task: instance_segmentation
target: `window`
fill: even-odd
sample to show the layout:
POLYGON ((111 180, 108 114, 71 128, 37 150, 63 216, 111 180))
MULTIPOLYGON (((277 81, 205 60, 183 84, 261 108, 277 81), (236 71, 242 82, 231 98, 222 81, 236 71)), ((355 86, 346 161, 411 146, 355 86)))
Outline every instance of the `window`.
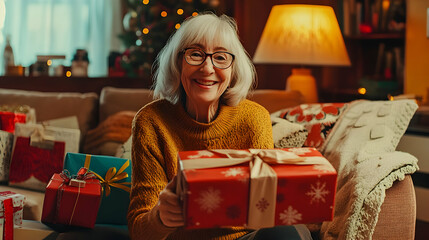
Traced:
POLYGON ((116 0, 5 0, 6 13, 4 25, 0 39, 0 46, 4 49, 6 36, 10 36, 12 48, 14 52, 15 64, 27 67, 36 62, 36 55, 66 55, 65 65, 71 66, 71 61, 77 49, 87 49, 90 63, 88 73, 90 77, 103 76, 107 75, 108 53, 113 50, 118 51, 119 45, 119 40, 115 41, 116 37, 121 30, 120 11, 120 1, 116 0))

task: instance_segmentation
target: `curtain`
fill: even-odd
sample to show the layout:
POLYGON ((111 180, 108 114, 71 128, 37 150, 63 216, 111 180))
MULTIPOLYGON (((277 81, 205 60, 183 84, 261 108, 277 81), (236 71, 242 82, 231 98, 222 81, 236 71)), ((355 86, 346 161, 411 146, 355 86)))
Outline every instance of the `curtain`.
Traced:
POLYGON ((111 40, 121 31, 120 18, 120 0, 5 0, 6 12, 5 22, 0 40, 0 46, 4 46, 6 37, 10 36, 12 48, 14 52, 15 64, 27 67, 36 62, 36 55, 66 55, 66 60, 62 63, 67 66, 71 66, 71 61, 77 49, 84 49, 88 51, 89 62, 88 75, 92 77, 106 76, 108 67, 108 57, 110 50, 119 50, 118 41, 111 40))

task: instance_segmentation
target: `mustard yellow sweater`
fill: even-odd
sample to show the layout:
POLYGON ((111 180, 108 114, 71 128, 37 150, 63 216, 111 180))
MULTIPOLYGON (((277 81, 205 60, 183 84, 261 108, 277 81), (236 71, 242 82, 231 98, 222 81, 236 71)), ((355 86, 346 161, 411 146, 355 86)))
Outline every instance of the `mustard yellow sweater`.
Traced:
POLYGON ((209 123, 201 123, 196 121, 189 116, 181 104, 174 105, 166 100, 157 100, 143 107, 136 115, 133 121, 132 158, 132 187, 128 218, 129 231, 132 239, 184 239, 188 240, 213 239, 235 239, 250 232, 242 228, 233 228, 186 230, 182 228, 173 228, 164 226, 158 216, 157 202, 159 193, 176 174, 178 151, 213 149, 273 148, 272 130, 269 113, 261 106, 249 100, 245 100, 235 107, 222 105, 215 120, 209 123))

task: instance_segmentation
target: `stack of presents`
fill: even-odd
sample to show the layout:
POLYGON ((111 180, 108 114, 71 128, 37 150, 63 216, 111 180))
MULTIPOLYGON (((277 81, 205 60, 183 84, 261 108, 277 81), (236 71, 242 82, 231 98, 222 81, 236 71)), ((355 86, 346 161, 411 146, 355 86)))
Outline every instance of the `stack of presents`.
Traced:
MULTIPOLYGON (((243 226, 254 229, 279 225, 291 225, 303 223, 318 223, 331 220, 333 215, 337 173, 327 160, 314 148, 284 148, 280 149, 208 150, 178 152, 178 179, 177 191, 183 203, 187 229, 212 228, 228 226, 243 226)), ((0 135, 0 173, 1 181, 13 186, 41 191, 45 193, 42 217, 42 222, 50 227, 85 228, 92 228, 97 224, 109 224, 126 225, 126 217, 129 201, 131 174, 131 160, 108 156, 92 155, 79 153, 80 133, 78 129, 57 126, 55 121, 36 124, 34 110, 27 108, 0 111, 1 126, 0 135)), ((22 225, 22 212, 25 196, 11 192, 0 192, 0 239, 14 239, 11 234, 26 230, 22 225)))
POLYGON ((27 106, 13 107, 0 106, 0 181, 11 186, 38 191, 45 193, 42 215, 42 223, 30 224, 32 231, 28 231, 23 223, 23 210, 26 196, 9 191, 0 193, 0 239, 13 239, 14 233, 24 239, 36 239, 34 226, 49 225, 39 231, 52 230, 69 230, 74 227, 93 228, 96 223, 105 224, 126 225, 126 215, 129 203, 129 197, 131 177, 131 160, 107 156, 83 154, 79 153, 80 132, 76 118, 57 119, 41 123, 36 123, 35 110, 27 106), (64 226, 71 226, 65 229, 64 226))

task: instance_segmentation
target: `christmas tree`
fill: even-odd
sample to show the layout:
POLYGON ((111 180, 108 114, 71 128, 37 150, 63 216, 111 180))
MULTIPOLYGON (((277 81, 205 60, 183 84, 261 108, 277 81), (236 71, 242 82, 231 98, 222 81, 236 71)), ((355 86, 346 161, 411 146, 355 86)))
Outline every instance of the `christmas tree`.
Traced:
POLYGON ((114 57, 114 63, 113 63, 108 75, 119 75, 131 77, 147 77, 151 75, 151 67, 158 53, 166 43, 171 34, 175 31, 186 18, 204 11, 215 11, 219 1, 217 0, 127 0, 127 6, 129 10, 124 17, 123 21, 125 32, 119 36, 126 48, 126 52, 114 57))

